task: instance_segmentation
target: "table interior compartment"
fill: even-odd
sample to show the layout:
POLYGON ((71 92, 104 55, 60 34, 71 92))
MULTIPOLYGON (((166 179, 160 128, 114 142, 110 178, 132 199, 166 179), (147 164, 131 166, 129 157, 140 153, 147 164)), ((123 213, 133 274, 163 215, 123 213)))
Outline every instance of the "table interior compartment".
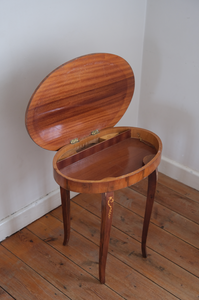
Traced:
POLYGON ((132 172, 142 167, 143 165, 143 158, 149 155, 153 155, 157 153, 157 151, 154 146, 144 142, 139 139, 129 137, 102 149, 98 151, 79 160, 74 161, 69 164, 59 164, 59 169, 62 174, 68 177, 81 180, 102 180, 106 178, 123 176, 132 172))
POLYGON ((68 154, 66 153, 57 161, 57 165, 58 169, 63 169, 63 168, 72 164, 78 161, 94 154, 114 145, 122 141, 131 137, 131 131, 130 129, 120 132, 110 133, 106 135, 101 136, 97 138, 92 139, 90 142, 77 147, 78 148, 72 150, 72 154, 67 157, 64 156, 68 154))

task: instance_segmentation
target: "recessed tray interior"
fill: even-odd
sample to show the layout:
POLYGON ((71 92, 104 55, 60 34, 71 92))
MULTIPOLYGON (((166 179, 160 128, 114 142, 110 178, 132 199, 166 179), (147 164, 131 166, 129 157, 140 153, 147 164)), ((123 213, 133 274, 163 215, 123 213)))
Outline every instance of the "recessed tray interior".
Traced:
POLYGON ((149 155, 153 155, 157 153, 157 151, 154 146, 138 138, 131 138, 131 130, 127 130, 114 137, 104 141, 98 142, 95 144, 87 145, 86 149, 84 149, 71 156, 61 160, 57 162, 57 166, 60 171, 63 175, 73 179, 86 180, 102 180, 106 178, 119 177, 130 173, 137 170, 143 166, 143 158, 149 155))

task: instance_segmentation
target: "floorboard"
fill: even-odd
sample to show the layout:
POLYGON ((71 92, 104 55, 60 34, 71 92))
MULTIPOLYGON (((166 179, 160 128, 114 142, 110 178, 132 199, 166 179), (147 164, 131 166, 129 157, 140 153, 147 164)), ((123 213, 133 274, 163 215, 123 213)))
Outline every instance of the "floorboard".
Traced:
POLYGON ((0 299, 3 300, 12 300, 15 298, 12 297, 6 292, 1 288, 0 289, 0 299))
POLYGON ((33 293, 36 295, 37 299, 45 300, 52 299, 64 299, 62 294, 52 285, 47 281, 46 281, 37 273, 32 270, 29 266, 24 263, 4 247, 0 246, 0 282, 3 287, 7 291, 16 299, 31 299, 33 293))
POLYGON ((17 299, 132 299, 183 299, 188 300, 199 299, 199 192, 160 173, 147 242, 147 250, 148 256, 145 260, 141 255, 141 237, 146 197, 147 181, 145 180, 131 187, 115 192, 115 199, 113 217, 106 272, 106 285, 100 285, 98 278, 99 240, 100 234, 100 215, 101 199, 100 195, 88 195, 82 194, 75 197, 71 202, 71 236, 68 246, 63 246, 63 228, 61 206, 2 242, 0 246, 0 299, 4 300, 17 299))

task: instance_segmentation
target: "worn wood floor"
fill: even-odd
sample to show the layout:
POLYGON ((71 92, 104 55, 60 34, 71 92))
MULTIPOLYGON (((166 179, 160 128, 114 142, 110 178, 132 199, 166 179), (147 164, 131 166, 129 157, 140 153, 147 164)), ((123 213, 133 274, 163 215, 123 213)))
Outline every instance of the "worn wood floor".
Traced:
POLYGON ((100 195, 79 195, 72 200, 71 210, 72 222, 71 238, 68 246, 62 246, 63 234, 61 210, 60 206, 53 211, 2 242, 0 246, 0 299, 39 299, 43 300, 56 299, 148 299, 199 299, 199 192, 175 181, 159 173, 159 180, 147 243, 148 259, 141 258, 140 244, 147 182, 143 181, 133 187, 124 189, 115 193, 114 211, 106 273, 106 285, 101 285, 98 280, 98 261, 100 218, 100 195))

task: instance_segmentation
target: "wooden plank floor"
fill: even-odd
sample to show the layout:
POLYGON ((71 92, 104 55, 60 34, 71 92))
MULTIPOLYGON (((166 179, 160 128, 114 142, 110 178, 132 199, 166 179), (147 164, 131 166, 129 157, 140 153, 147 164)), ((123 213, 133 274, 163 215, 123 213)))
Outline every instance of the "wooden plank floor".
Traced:
POLYGON ((63 234, 61 210, 60 206, 48 214, 2 242, 0 246, 0 299, 89 299, 189 299, 199 299, 199 192, 171 179, 163 174, 159 174, 159 179, 147 243, 148 255, 147 259, 142 258, 140 244, 146 195, 147 181, 145 180, 129 188, 124 189, 115 193, 114 211, 106 273, 106 285, 101 285, 98 280, 98 259, 100 228, 100 195, 79 195, 71 201, 71 238, 68 246, 62 246, 63 234))

